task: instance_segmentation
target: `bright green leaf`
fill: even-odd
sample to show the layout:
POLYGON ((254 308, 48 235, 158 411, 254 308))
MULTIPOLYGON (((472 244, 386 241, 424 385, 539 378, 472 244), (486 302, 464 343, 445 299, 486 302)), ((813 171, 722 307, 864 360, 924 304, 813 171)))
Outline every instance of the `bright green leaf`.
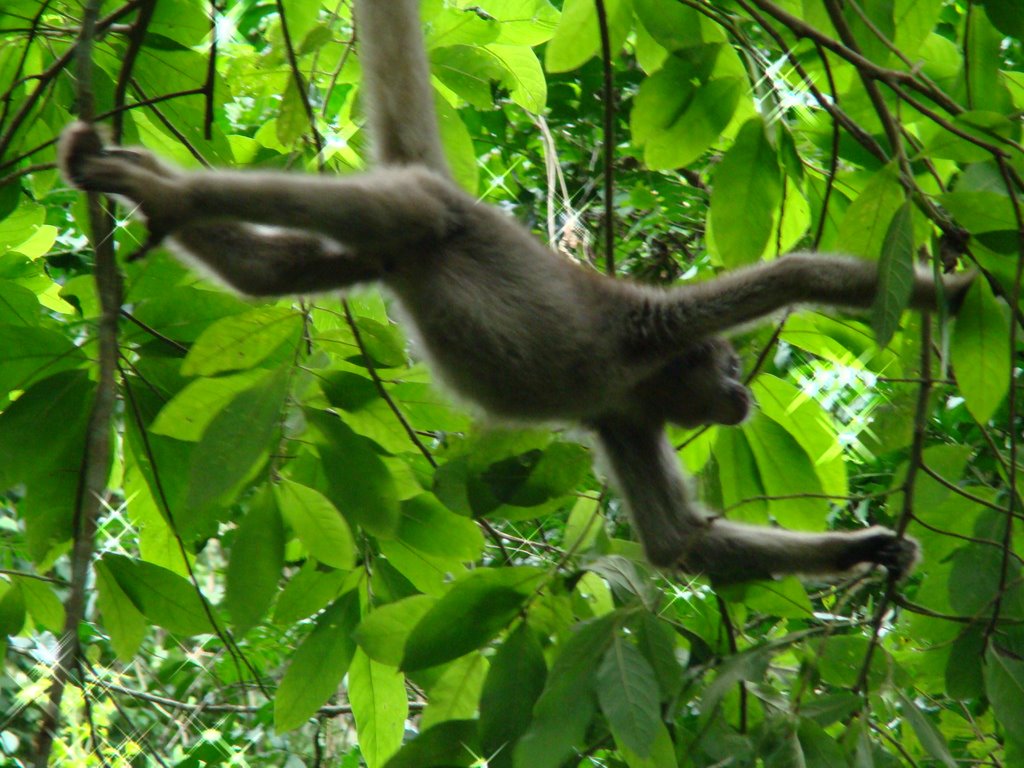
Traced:
POLYGON ((275 306, 256 307, 242 314, 229 316, 210 324, 194 343, 182 364, 181 373, 186 376, 208 376, 227 371, 253 368, 268 357, 283 343, 297 341, 302 325, 301 315, 291 309, 275 306))
POLYGON ((1006 306, 996 299, 984 280, 975 280, 969 289, 957 317, 952 342, 951 355, 959 386, 971 413, 982 425, 991 419, 1007 394, 1011 379, 1010 320, 1006 306))
POLYGON ((872 324, 879 346, 887 346, 898 327, 900 316, 909 303, 913 287, 915 247, 912 216, 913 210, 912 203, 908 200, 898 210, 890 223, 883 243, 879 265, 879 284, 872 309, 872 324))
POLYGON ((119 587, 129 598, 134 606, 150 621, 172 632, 187 635, 210 633, 214 631, 201 598, 192 583, 171 571, 151 563, 114 554, 106 554, 100 562, 107 568, 119 587))
POLYGON ((374 660, 395 667, 401 663, 408 636, 419 621, 437 602, 435 598, 425 595, 416 595, 376 608, 365 617, 355 631, 354 636, 360 647, 374 660))
POLYGON ((409 711, 404 677, 396 668, 375 662, 361 650, 357 648, 348 672, 348 693, 359 739, 360 754, 370 768, 378 768, 401 747, 405 729, 405 722, 409 711))
POLYGON ((282 514, 311 555, 324 564, 341 569, 351 569, 355 563, 355 543, 345 519, 325 496, 314 489, 286 480, 275 487, 275 495, 282 514))

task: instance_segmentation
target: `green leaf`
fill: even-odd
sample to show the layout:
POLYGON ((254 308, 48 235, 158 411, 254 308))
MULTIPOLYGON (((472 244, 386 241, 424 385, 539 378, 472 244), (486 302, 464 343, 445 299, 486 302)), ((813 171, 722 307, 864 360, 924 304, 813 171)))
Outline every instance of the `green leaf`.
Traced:
POLYGON ((879 267, 879 284, 872 308, 872 326, 879 346, 886 347, 899 326, 900 316, 909 303, 914 282, 914 259, 915 253, 912 215, 913 211, 912 204, 908 199, 896 213, 889 226, 883 243, 879 267))
MULTIPOLYGON (((476 193, 479 187, 479 173, 473 141, 458 111, 439 95, 435 95, 435 104, 442 143, 447 161, 452 171, 453 177, 460 187, 472 194, 476 193)), ((397 347, 392 347, 374 343, 374 335, 366 332, 360 323, 364 341, 374 360, 380 360, 374 353, 389 352, 388 359, 392 365, 402 365, 406 359, 405 349, 400 336, 397 334, 397 347)))
POLYGON ((661 692, 661 700, 668 700, 677 694, 683 681, 683 672, 675 653, 676 645, 676 635, 670 624, 646 611, 641 614, 636 636, 639 649, 654 670, 661 692))
MULTIPOLYGON (((550 72, 566 72, 578 68, 600 52, 601 46, 597 12, 593 0, 566 0, 562 9, 562 15, 553 37, 548 43, 545 54, 545 68, 550 72)), ((605 0, 612 55, 617 53, 631 29, 632 15, 632 0, 605 0)))
POLYGON ((274 702, 274 721, 277 732, 285 732, 301 726, 337 691, 353 657, 356 646, 351 634, 359 620, 359 602, 357 592, 351 591, 337 600, 317 619, 316 626, 295 651, 278 688, 274 702))
POLYGON ((900 692, 899 697, 902 711, 922 745, 930 756, 949 768, 955 768, 959 764, 953 758, 950 752, 944 736, 934 723, 918 708, 917 704, 900 692))
POLYGON ((976 234, 980 233, 1015 230, 1016 226, 1016 218, 1012 202, 1006 193, 988 190, 958 190, 937 196, 938 201, 952 214, 958 223, 972 233, 976 234))
POLYGON ((85 427, 95 387, 84 371, 69 371, 37 382, 4 410, 0 417, 0 489, 6 489, 18 483, 53 482, 67 475, 72 483, 81 467, 81 454, 85 427))
POLYGON ((744 123, 734 143, 714 170, 710 209, 715 243, 724 264, 730 268, 756 262, 770 242, 774 220, 782 201, 782 187, 777 154, 767 138, 763 121, 759 116, 744 123))
POLYGON ((95 563, 96 582, 98 592, 97 605, 103 618, 103 626, 110 636, 111 643, 119 659, 126 662, 131 660, 139 650, 148 626, 146 619, 120 586, 104 560, 100 560, 95 563))
POLYGON ((347 689, 359 740, 359 752, 369 768, 378 768, 401 747, 409 710, 404 677, 396 668, 373 661, 361 650, 357 649, 349 669, 347 689))
POLYGON ((455 583, 451 590, 419 620, 408 637, 401 666, 407 672, 434 666, 457 658, 481 647, 492 639, 515 617, 526 598, 537 585, 543 575, 532 567, 478 569, 455 583))
MULTIPOLYGON (((15 282, 8 280, 0 280, 0 334, 8 332, 9 326, 21 327, 38 325, 41 314, 41 309, 39 301, 33 292, 15 282)), ((4 344, 0 346, 0 355, 7 356, 11 355, 12 351, 8 345, 4 344)), ((8 364, 5 359, 0 369, 6 376, 8 364)), ((55 372, 47 365, 47 375, 55 372)), ((1 383, 0 391, 8 391, 1 383)), ((65 349, 72 344, 68 341, 65 349)), ((77 357, 72 362, 79 363, 77 357)))
POLYGON ((476 713, 481 692, 488 671, 489 665, 482 653, 474 652, 458 658, 445 666, 440 676, 428 689, 429 704, 421 716, 421 728, 428 728, 440 722, 470 718, 476 713))
POLYGON ((198 528, 196 519, 202 512, 217 504, 230 502, 268 456, 278 430, 289 381, 289 371, 282 368, 269 377, 239 394, 210 422, 193 454, 189 481, 187 509, 190 517, 176 516, 184 534, 198 528))
POLYGON ((344 518, 327 498, 316 490, 291 481, 286 480, 273 489, 282 514, 310 554, 322 563, 339 569, 348 570, 354 567, 356 551, 352 534, 344 518))
POLYGON ((148 430, 153 433, 185 441, 198 442, 212 420, 240 393, 251 388, 260 380, 268 377, 268 371, 254 370, 237 374, 212 378, 198 378, 188 384, 163 406, 148 430))
POLYGON ((281 517, 269 493, 264 491, 253 501, 248 512, 239 524, 234 544, 231 549, 226 578, 225 606, 239 635, 243 635, 260 621, 265 614, 278 590, 284 559, 284 533, 281 517))
POLYGON ((1011 378, 1010 321, 1006 306, 996 299, 985 280, 975 280, 969 289, 956 320, 952 342, 951 353, 958 384, 972 415, 983 425, 991 419, 1007 394, 1011 378))
POLYGON ((400 511, 395 484, 390 472, 373 447, 373 443, 357 435, 333 414, 307 409, 307 420, 318 432, 317 448, 325 467, 330 468, 326 475, 329 498, 352 525, 358 524, 374 535, 389 538, 396 534, 400 521, 400 511))
POLYGON ((301 315, 290 308, 274 306, 263 306, 241 314, 228 316, 209 325, 192 346, 182 364, 181 373, 186 376, 209 376, 226 371, 251 369, 267 358, 283 343, 297 341, 302 325, 301 315))
POLYGON ((65 618, 65 611, 63 605, 52 587, 44 581, 28 577, 14 577, 14 584, 20 589, 31 617, 43 627, 53 633, 58 634, 63 630, 65 618))
POLYGON ((27 389, 35 382, 57 373, 80 367, 86 359, 81 350, 62 335, 44 328, 36 328, 29 326, 0 326, 0 394, 15 389, 27 389))
POLYGON ((889 164, 875 174, 849 206, 840 223, 837 241, 845 252, 868 258, 877 258, 882 250, 884 241, 894 216, 904 202, 906 195, 893 166, 889 164))
POLYGON ((516 745, 513 765, 517 768, 559 768, 572 752, 573 748, 581 745, 596 709, 595 679, 600 661, 613 640, 618 618, 614 613, 581 624, 565 644, 553 665, 543 692, 534 709, 534 718, 527 732, 516 745))
POLYGON ((23 593, 18 585, 0 578, 0 636, 15 635, 23 629, 27 618, 23 593))
POLYGON ((151 563, 114 554, 107 554, 101 561, 136 608, 150 621, 172 632, 187 635, 210 633, 214 631, 200 597, 192 583, 171 571, 151 563))
POLYGON ((288 626, 321 610, 338 596, 348 576, 348 572, 331 569, 322 571, 315 561, 310 560, 291 579, 285 587, 277 601, 273 618, 275 624, 288 626))
POLYGON ((469 768, 478 764, 479 746, 476 720, 456 720, 441 723, 420 733, 385 764, 385 768, 469 768))
POLYGON ((485 754, 494 756, 489 762, 489 768, 512 768, 514 748, 520 737, 526 732, 532 719, 533 708, 544 687, 547 670, 542 650, 535 632, 523 621, 508 637, 493 657, 480 699, 480 723, 481 745, 485 754))
POLYGON ((1021 716, 1024 711, 1024 662, 1002 651, 995 645, 990 645, 985 655, 985 680, 986 692, 998 720, 1011 738, 1019 744, 1024 745, 1024 720, 1021 716))
POLYGON ((645 162, 653 170, 669 170, 685 166, 696 160, 717 140, 732 118, 746 84, 741 78, 730 76, 715 78, 698 87, 689 82, 693 74, 689 61, 671 57, 665 66, 642 83, 631 114, 631 124, 634 142, 643 146, 645 162))
POLYGON ((652 667, 637 648, 620 636, 615 636, 597 671, 596 684, 599 703, 616 739, 642 758, 650 755, 660 722, 659 689, 652 667))
POLYGON ((369 657, 379 662, 396 667, 401 663, 409 634, 419 621, 437 602, 436 598, 425 595, 416 595, 376 608, 364 618, 354 633, 354 637, 359 645, 369 657))
POLYGON ((452 557, 473 562, 480 557, 484 544, 483 536, 477 524, 468 518, 452 513, 431 494, 422 494, 401 503, 401 520, 397 538, 413 547, 429 554, 452 557))
POLYGON ((813 617, 813 608, 805 588, 797 577, 788 577, 777 581, 760 581, 737 584, 725 585, 718 590, 723 597, 730 602, 742 604, 752 611, 771 616, 808 620, 813 617))

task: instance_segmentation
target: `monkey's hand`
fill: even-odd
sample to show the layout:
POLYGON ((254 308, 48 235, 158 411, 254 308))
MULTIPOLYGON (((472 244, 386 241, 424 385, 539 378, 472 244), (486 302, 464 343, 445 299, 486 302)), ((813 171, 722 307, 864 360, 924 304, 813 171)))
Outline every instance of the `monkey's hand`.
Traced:
POLYGON ((912 538, 898 536, 896 532, 881 526, 875 526, 849 535, 852 544, 843 555, 839 564, 841 570, 847 570, 861 563, 871 563, 883 566, 898 579, 902 579, 912 571, 920 557, 920 549, 918 543, 912 538))
POLYGON ((62 134, 58 148, 58 160, 61 173, 70 184, 82 190, 123 196, 136 205, 135 211, 144 217, 150 232, 150 238, 144 250, 151 248, 195 217, 190 201, 183 174, 161 163, 149 152, 139 149, 107 148, 93 126, 81 121, 68 126, 62 134))

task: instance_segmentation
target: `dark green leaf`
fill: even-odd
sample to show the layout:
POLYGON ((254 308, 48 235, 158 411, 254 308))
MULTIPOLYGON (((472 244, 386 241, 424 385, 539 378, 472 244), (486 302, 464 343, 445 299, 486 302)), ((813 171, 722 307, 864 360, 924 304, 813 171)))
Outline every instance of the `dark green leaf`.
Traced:
POLYGON ((135 607, 150 621, 172 632, 187 635, 209 633, 214 631, 200 597, 192 583, 171 571, 151 563, 109 553, 100 561, 107 569, 135 607))
POLYGON ((985 655, 985 680, 986 692, 995 712, 997 718, 1010 737, 1020 745, 1024 745, 1024 720, 1021 716, 1024 711, 1024 661, 990 645, 985 655))
POLYGON ((283 732, 297 728, 313 715, 337 691, 353 657, 356 647, 352 633, 359 620, 359 602, 357 593, 353 591, 341 597, 318 618, 315 627, 296 650, 278 688, 274 702, 274 720, 276 731, 283 732))
POLYGON ((931 757, 949 768, 956 768, 957 764, 950 752, 944 736, 938 728, 919 708, 917 704, 901 693, 899 697, 901 704, 901 710, 910 724, 922 745, 931 757))
POLYGON ((879 346, 886 347, 899 325, 900 316, 909 303, 913 286, 915 249, 912 214, 913 210, 912 203, 908 200, 898 210, 890 223, 884 239, 879 266, 879 283, 872 310, 872 325, 879 346))
POLYGON ((455 720, 439 724, 421 733, 385 764, 385 768, 467 768, 477 764, 479 752, 479 739, 476 720, 455 720))
POLYGON ((248 512, 240 523, 234 544, 231 549, 226 581, 225 604, 238 634, 242 635, 261 620, 277 592, 284 559, 284 533, 280 515, 269 492, 264 491, 253 501, 248 512))
POLYGON ((492 639, 515 617, 526 598, 538 584, 541 574, 534 568, 477 569, 456 583, 417 623, 408 637, 401 666, 407 672, 434 666, 459 657, 481 647, 492 639))
POLYGON ((613 639, 616 628, 617 618, 613 613, 581 625, 565 644, 553 665, 543 692, 534 709, 534 718, 527 732, 520 740, 515 748, 514 761, 515 768, 559 768, 574 748, 581 745, 596 709, 595 680, 600 661, 613 639))
POLYGON ((419 621, 437 602, 435 598, 425 595, 415 595, 402 600, 376 608, 365 617, 354 633, 355 639, 368 656, 376 661, 396 667, 401 663, 409 634, 419 621))
POLYGON ((104 560, 99 560, 95 564, 98 594, 97 605, 102 615, 104 628, 110 635, 112 645, 120 660, 128 661, 138 652, 148 627, 146 619, 120 586, 104 560))
POLYGON ((511 768, 513 764, 513 750, 520 737, 525 733, 532 719, 533 708, 544 687, 547 671, 541 647, 533 630, 524 621, 508 637, 495 654, 480 699, 480 724, 481 744, 485 754, 494 756, 489 762, 490 768, 511 768))
POLYGON ((654 671, 642 654, 622 636, 615 636, 598 669, 595 682, 600 706, 617 740, 641 757, 649 757, 660 722, 659 691, 654 671))

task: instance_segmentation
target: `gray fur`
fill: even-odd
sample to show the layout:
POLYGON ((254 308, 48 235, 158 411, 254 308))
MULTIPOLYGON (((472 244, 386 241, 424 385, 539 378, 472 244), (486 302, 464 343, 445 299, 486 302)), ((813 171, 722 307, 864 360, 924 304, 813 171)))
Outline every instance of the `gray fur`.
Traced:
MULTIPOLYGON (((800 302, 868 308, 877 288, 876 264, 844 257, 796 254, 697 284, 658 289, 603 277, 567 261, 497 210, 477 203, 451 181, 440 144, 415 0, 359 0, 357 9, 369 112, 382 168, 341 178, 269 172, 185 171, 165 166, 143 150, 105 149, 92 127, 77 123, 66 129, 59 149, 62 172, 79 188, 123 195, 139 205, 155 241, 168 237, 193 260, 243 294, 275 295, 343 289, 357 282, 379 281, 395 295, 439 377, 455 392, 502 420, 579 422, 594 429, 616 485, 628 504, 649 559, 657 565, 738 578, 789 572, 832 573, 868 561, 906 572, 918 555, 915 544, 879 527, 851 533, 805 534, 734 524, 711 515, 690 499, 677 457, 664 436, 663 424, 739 423, 750 407, 730 345, 714 335, 800 302)), ((912 305, 935 309, 938 294, 931 274, 917 274, 912 305)), ((955 308, 970 282, 969 275, 948 279, 943 294, 955 308)))

